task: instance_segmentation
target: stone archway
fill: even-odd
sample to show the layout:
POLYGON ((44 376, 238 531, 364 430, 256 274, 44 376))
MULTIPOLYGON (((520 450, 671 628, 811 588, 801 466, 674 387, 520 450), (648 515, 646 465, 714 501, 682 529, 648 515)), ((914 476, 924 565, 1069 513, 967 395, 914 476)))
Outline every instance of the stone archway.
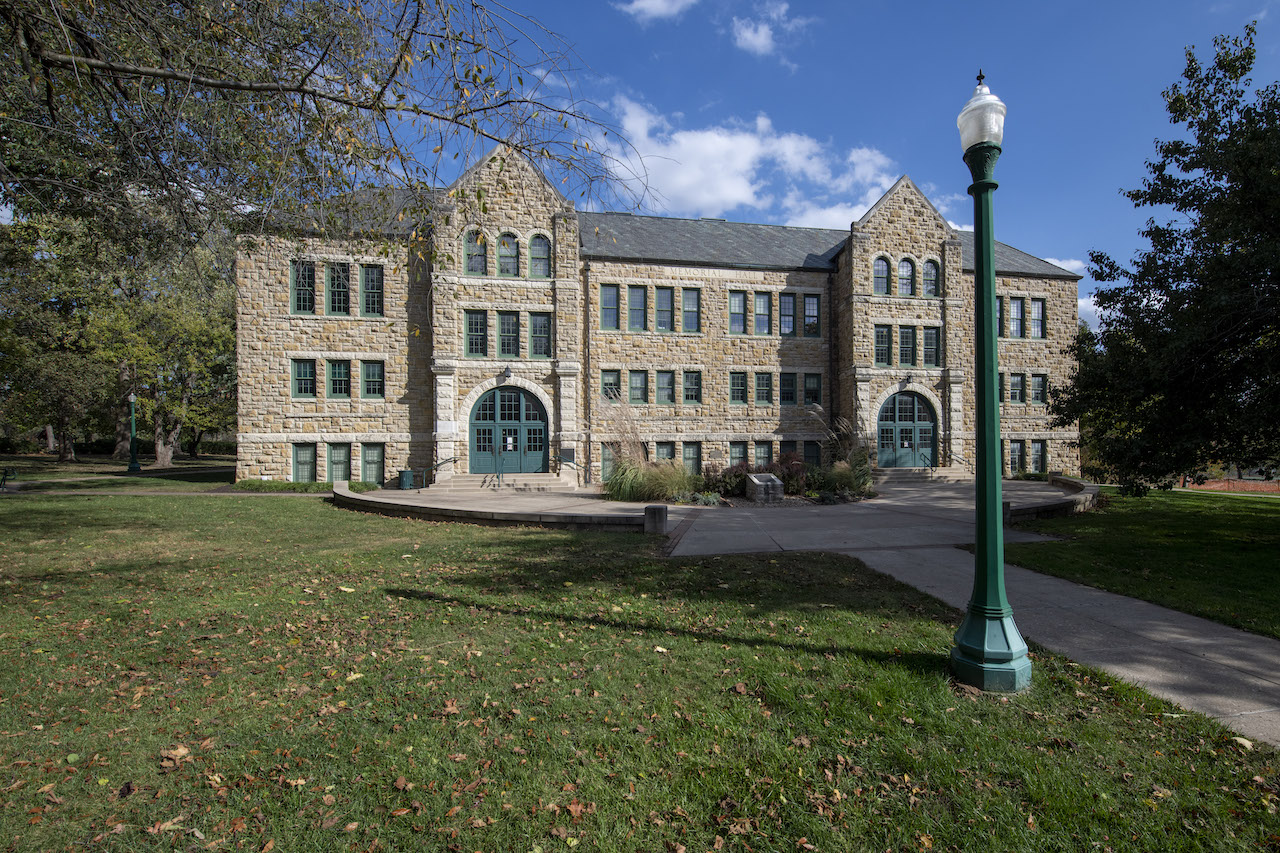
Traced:
POLYGON ((483 393, 471 407, 468 432, 470 473, 485 474, 543 473, 549 471, 549 426, 546 408, 533 392, 514 385, 502 385, 483 393))
POLYGON ((877 416, 877 465, 882 468, 933 468, 937 463, 938 415, 932 403, 923 395, 913 391, 902 391, 885 399, 877 416))

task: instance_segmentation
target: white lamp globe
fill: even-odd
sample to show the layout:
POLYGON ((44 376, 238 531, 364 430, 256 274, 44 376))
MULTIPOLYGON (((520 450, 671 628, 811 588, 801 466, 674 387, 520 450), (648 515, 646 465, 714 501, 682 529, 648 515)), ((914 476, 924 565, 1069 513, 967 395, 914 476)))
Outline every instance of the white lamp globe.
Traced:
POLYGON ((978 78, 978 83, 971 97, 962 110, 957 120, 963 151, 967 151, 975 145, 982 143, 1002 145, 1004 120, 1007 107, 1001 100, 990 92, 989 88, 982 82, 984 78, 980 71, 978 78))

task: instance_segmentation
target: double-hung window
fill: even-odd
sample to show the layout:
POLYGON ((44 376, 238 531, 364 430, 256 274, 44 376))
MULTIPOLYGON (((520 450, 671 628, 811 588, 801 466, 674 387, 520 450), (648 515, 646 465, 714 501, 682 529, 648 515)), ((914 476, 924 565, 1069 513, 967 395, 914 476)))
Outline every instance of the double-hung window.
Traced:
POLYGON ((745 405, 748 401, 748 391, 747 378, 748 374, 744 372, 730 372, 730 403, 745 405))
POLYGON ((746 334, 747 330, 746 292, 732 291, 729 294, 729 334, 746 334))
POLYGON ((327 482, 341 482, 350 480, 351 456, 351 443, 330 443, 328 447, 327 470, 327 482))
POLYGON ((669 287, 656 287, 655 292, 655 326, 657 331, 664 332, 671 332, 675 330, 674 321, 674 289, 669 287))
POLYGON ((675 393, 675 371, 656 371, 656 402, 660 404, 673 404, 676 402, 675 393))
POLYGON ((899 330, 898 340, 899 356, 899 365, 906 366, 914 366, 917 360, 916 341, 916 328, 909 326, 901 326, 899 330))
POLYGON ((804 323, 803 328, 803 337, 820 337, 820 296, 816 294, 803 294, 804 323))
POLYGON ((1009 443, 1009 473, 1019 473, 1026 470, 1026 444, 1024 440, 1011 440, 1009 443))
POLYGON ((518 312, 503 311, 498 313, 498 331, 499 357, 518 358, 520 354, 520 337, 519 316, 518 312))
POLYGON ((925 327, 923 331, 922 362, 924 367, 941 367, 940 334, 941 330, 937 327, 925 327))
POLYGON ((926 261, 923 268, 923 286, 922 295, 926 297, 937 297, 940 295, 939 286, 939 269, 938 264, 933 261, 926 261))
POLYGON ((332 315, 350 315, 350 265, 345 263, 331 263, 327 265, 327 280, 326 284, 328 313, 332 315))
POLYGON ((316 368, 315 361, 310 359, 293 359, 292 364, 292 374, 293 396, 297 398, 316 398, 316 368))
POLYGON ((328 377, 328 397, 342 399, 351 397, 351 379, 350 362, 343 360, 330 360, 327 365, 328 377))
POLYGON ((758 467, 765 467, 772 463, 773 457, 773 447, 772 442, 766 441, 756 441, 754 447, 754 464, 758 467))
POLYGON ((700 371, 683 371, 683 401, 686 403, 701 404, 702 400, 702 376, 700 371))
POLYGON ((674 461, 675 457, 675 441, 657 441, 655 444, 655 459, 660 462, 674 461))
POLYGON ((1037 404, 1047 404, 1047 375, 1039 374, 1033 374, 1030 378, 1030 402, 1037 404))
POLYGON ((890 365, 891 353, 892 327, 888 325, 875 325, 874 330, 874 363, 878 366, 886 366, 890 365))
POLYGON ((890 268, 888 259, 882 258, 876 258, 873 264, 873 293, 877 295, 889 295, 889 288, 890 268))
POLYGON ((627 291, 628 331, 647 331, 647 290, 645 286, 629 286, 627 291))
POLYGON ((382 265, 361 265, 362 312, 363 316, 382 316, 384 312, 384 271, 382 265))
POLYGON ((744 441, 729 441, 729 467, 744 466, 747 464, 748 442, 744 441))
POLYGON ((1026 378, 1025 374, 1009 374, 1008 399, 1009 403, 1021 404, 1026 402, 1025 391, 1025 382, 1026 378))
POLYGON ((795 336, 797 331, 796 320, 796 294, 782 293, 779 297, 779 335, 790 337, 795 336))
POLYGON ((915 296, 915 264, 909 259, 901 259, 898 265, 898 296, 915 296))
POLYGON ((536 235, 529 240, 529 273, 532 278, 551 278, 550 250, 550 243, 548 238, 542 235, 536 235))
POLYGON ((550 313, 530 313, 529 318, 529 352, 531 358, 552 358, 552 326, 550 313))
POLYGON ((648 375, 647 371, 639 370, 633 370, 629 372, 628 399, 629 403, 648 403, 648 375))
POLYGON ((313 261, 296 260, 291 263, 292 295, 292 314, 315 314, 315 266, 313 261))
POLYGON ((1046 335, 1046 303, 1044 299, 1031 299, 1030 304, 1030 311, 1028 337, 1036 339, 1043 339, 1046 335))
POLYGON ((755 389, 754 396, 756 405, 772 405, 773 401, 773 374, 764 372, 759 372, 755 374, 755 389))
POLYGON ((797 402, 797 373, 781 373, 779 376, 779 401, 780 405, 795 405, 797 402))
POLYGON ((1029 470, 1036 473, 1044 473, 1047 469, 1047 443, 1043 440, 1030 440, 1030 447, 1029 470))
POLYGON ((1021 298, 1012 298, 1009 304, 1009 319, 1008 336, 1014 338, 1021 338, 1025 336, 1025 328, 1024 324, 1025 312, 1025 299, 1021 298))
POLYGON ((804 376, 804 403, 807 405, 821 405, 822 401, 822 377, 820 373, 806 373, 804 376))
POLYGON ((701 331, 700 320, 700 290, 693 288, 684 288, 682 292, 682 332, 697 332, 701 331))
POLYGON ((383 361, 367 361, 362 363, 363 397, 373 399, 382 399, 385 395, 385 366, 383 361))
POLYGON ((613 369, 601 371, 601 393, 604 398, 608 400, 616 400, 620 398, 621 394, 621 374, 619 370, 613 369))
POLYGON ((498 247, 498 272, 500 276, 514 277, 519 275, 519 264, 518 241, 515 235, 510 233, 504 233, 499 236, 498 247))
POLYGON ((772 319, 772 302, 770 293, 754 293, 754 322, 753 335, 771 335, 772 319))
POLYGON ((995 323, 997 337, 1004 337, 1006 330, 1004 314, 1004 305, 1005 301, 1003 296, 996 296, 995 306, 996 310, 995 323))
POLYGON ((466 332, 466 355, 472 357, 482 357, 488 355, 487 344, 488 336, 487 319, 487 312, 480 310, 466 310, 465 314, 466 332))
POLYGON ((601 284, 600 289, 600 329, 605 330, 619 330, 619 286, 615 284, 601 284))
POLYGON ((701 442, 682 442, 682 459, 686 470, 689 474, 697 476, 701 474, 702 464, 701 442))
POLYGON ((464 251, 465 273, 469 275, 485 275, 487 271, 487 242, 479 230, 466 233, 464 251))

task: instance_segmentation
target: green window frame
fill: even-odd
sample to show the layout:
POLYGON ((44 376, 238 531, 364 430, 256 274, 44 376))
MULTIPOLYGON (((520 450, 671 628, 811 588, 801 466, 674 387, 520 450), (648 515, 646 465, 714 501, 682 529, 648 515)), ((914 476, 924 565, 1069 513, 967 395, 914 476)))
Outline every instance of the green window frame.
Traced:
POLYGON ((628 401, 631 403, 648 403, 648 372, 643 370, 630 370, 628 377, 628 401))
POLYGON ((687 333, 696 333, 701 331, 701 298, 701 290, 694 288, 683 288, 681 294, 682 314, 681 330, 687 333))
POLYGON ((786 337, 795 337, 797 328, 796 305, 796 294, 782 293, 779 297, 779 335, 786 337))
POLYGON ((316 482, 316 443, 293 443, 292 448, 292 482, 316 482))
POLYGON ((1046 301, 1042 299, 1030 299, 1030 314, 1028 320, 1028 337, 1035 339, 1042 339, 1046 337, 1046 301))
POLYGON ((754 379, 755 387, 754 397, 756 405, 772 405, 773 401, 773 373, 757 372, 754 379))
POLYGON ((1023 404, 1026 402, 1025 389, 1026 378, 1025 374, 1009 374, 1008 397, 1008 402, 1012 404, 1023 404))
POLYGON ((529 314, 529 353, 531 358, 549 358, 553 357, 552 336, 552 314, 543 312, 537 312, 529 314))
POLYGON ((487 242, 481 232, 477 230, 473 230, 466 233, 464 240, 464 274, 469 275, 482 276, 487 274, 487 242))
POLYGON ((675 371, 656 371, 656 402, 660 404, 673 404, 676 402, 675 395, 675 371))
POLYGON ((642 285, 632 285, 627 287, 628 331, 647 331, 647 288, 642 285))
POLYGON ((605 330, 619 330, 619 286, 615 284, 601 284, 600 289, 600 329, 605 330))
POLYGON ((996 314, 995 321, 997 337, 1001 338, 1005 337, 1004 300, 1004 296, 996 296, 996 314))
POLYGON ((529 239, 529 272, 531 278, 547 279, 551 277, 551 260, 550 241, 545 235, 535 235, 529 239))
POLYGON ((326 267, 326 297, 327 311, 328 315, 343 316, 350 316, 350 265, 346 263, 328 263, 326 267))
POLYGON ((1009 444, 1008 461, 1010 474, 1020 473, 1026 471, 1026 444, 1024 440, 1010 440, 1009 444))
POLYGON ((362 443, 360 451, 361 461, 361 481, 374 483, 381 486, 385 481, 385 445, 381 443, 362 443))
POLYGON ((746 466, 748 458, 748 441, 729 441, 728 467, 742 466, 746 466))
POLYGON ((291 363, 292 381, 292 397, 302 399, 314 399, 317 395, 316 372, 316 362, 311 359, 293 359, 291 363))
POLYGON ((351 443, 328 443, 327 448, 326 482, 334 482, 349 481, 351 477, 351 443))
POLYGON ((621 398, 621 371, 617 369, 608 369, 606 370, 601 370, 600 378, 601 395, 604 399, 613 401, 621 398))
POLYGON ((1014 338, 1021 338, 1025 337, 1026 330, 1025 325, 1025 304, 1026 300, 1022 298, 1011 298, 1009 305, 1009 315, 1008 336, 1014 338))
POLYGON ((766 336, 772 334, 772 294, 765 292, 756 292, 754 296, 754 313, 753 334, 766 336))
POLYGON ((675 441, 659 441, 655 443, 655 460, 660 462, 669 461, 674 461, 675 457, 675 441))
POLYGON ((940 272, 940 268, 936 262, 929 260, 924 263, 923 270, 923 275, 922 296, 929 297, 935 298, 940 296, 939 284, 940 272))
POLYGON ((1047 443, 1044 439, 1030 441, 1028 465, 1030 471, 1036 473, 1045 473, 1047 470, 1047 443))
POLYGON ((914 366, 917 362, 916 337, 916 328, 909 326, 903 326, 899 328, 898 340, 899 358, 898 362, 900 366, 914 366))
POLYGON ((915 265, 913 261, 904 257, 898 262, 897 292, 899 296, 915 296, 915 265))
POLYGON ((804 403, 807 405, 822 405, 822 375, 819 373, 806 373, 804 376, 804 403))
POLYGON ((783 440, 779 442, 779 459, 788 455, 797 455, 797 442, 794 440, 783 440))
POLYGON ((890 265, 888 259, 883 257, 877 257, 873 263, 873 293, 877 295, 889 295, 889 287, 890 265))
POLYGON ((683 442, 681 448, 682 456, 682 460, 686 470, 689 473, 696 476, 701 474, 702 464, 702 453, 701 442, 683 442))
POLYGON ((700 371, 684 371, 682 376, 683 390, 683 403, 702 404, 702 375, 700 371))
POLYGON ((500 358, 520 358, 520 342, 521 338, 519 318, 519 312, 501 311, 498 314, 498 354, 500 358))
POLYGON ((381 361, 364 361, 361 368, 362 374, 362 397, 368 399, 381 399, 385 397, 385 364, 381 361))
POLYGON ((1048 376, 1043 374, 1033 374, 1030 378, 1030 402, 1034 404, 1047 404, 1048 376))
POLYGON ((291 313, 298 315, 313 315, 315 311, 316 288, 315 281, 315 262, 303 260, 293 260, 291 264, 291 313))
POLYGON ((362 316, 373 317, 379 317, 384 315, 384 270, 381 265, 361 265, 361 308, 362 316))
POLYGON ((820 442, 816 441, 806 440, 803 446, 803 457, 806 464, 816 467, 820 467, 822 463, 822 452, 820 442))
POLYGON ((797 395, 797 374, 793 372, 785 372, 779 374, 779 405, 796 405, 798 400, 797 395))
POLYGON ((922 345, 922 362, 924 367, 941 367, 941 329, 937 327, 925 327, 922 331, 923 338, 922 345))
POLYGON ((821 322, 820 296, 816 294, 803 294, 804 321, 803 330, 803 337, 821 337, 821 322))
POLYGON ((875 325, 874 330, 874 363, 878 366, 889 366, 892 355, 892 327, 888 325, 875 325))
POLYGON ((465 352, 466 357, 486 357, 488 353, 488 338, 487 311, 481 310, 466 310, 464 313, 466 345, 465 352))
POLYGON ((349 361, 343 360, 330 360, 327 364, 328 391, 327 396, 331 398, 349 399, 351 395, 351 366, 349 361))
POLYGON ((660 332, 675 332, 674 319, 674 289, 670 287, 655 287, 655 329, 660 332))
POLYGON ((500 234, 498 241, 498 275, 504 277, 518 277, 520 273, 519 268, 519 244, 518 239, 514 234, 508 232, 500 234))
POLYGON ((737 405, 745 405, 748 401, 748 387, 747 380, 748 374, 745 372, 731 372, 729 377, 730 393, 730 403, 737 405))
POLYGON ((762 468, 771 464, 773 460, 773 445, 771 441, 757 441, 754 445, 754 463, 756 467, 762 468))
POLYGON ((747 333, 747 322, 746 293, 741 291, 730 291, 728 296, 729 314, 729 334, 742 335, 747 333))

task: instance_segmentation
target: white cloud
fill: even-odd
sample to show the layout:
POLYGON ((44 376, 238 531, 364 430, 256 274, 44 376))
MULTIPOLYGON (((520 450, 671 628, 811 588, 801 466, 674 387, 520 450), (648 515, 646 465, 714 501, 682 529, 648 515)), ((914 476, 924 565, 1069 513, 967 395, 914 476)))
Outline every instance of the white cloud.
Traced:
MULTIPOLYGON (((789 16, 789 3, 777 0, 756 4, 754 17, 732 17, 731 32, 735 46, 749 53, 763 57, 779 53, 779 37, 783 37, 785 41, 791 41, 788 37, 795 35, 818 19, 814 18, 789 16)), ((779 56, 783 64, 794 69, 794 64, 779 56)))
POLYGON ((1100 323, 1097 306, 1093 294, 1089 294, 1078 298, 1078 311, 1079 319, 1087 324, 1091 329, 1098 330, 1100 327, 1100 323))
POLYGON ((807 198, 788 199, 788 216, 785 225, 848 230, 852 224, 863 216, 870 206, 864 204, 838 203, 823 205, 807 198))
POLYGON ((1045 258, 1046 261, 1062 268, 1080 275, 1087 275, 1087 262, 1076 259, 1045 258))
POLYGON ((748 52, 760 56, 766 56, 774 52, 775 47, 772 27, 767 21, 755 21, 733 17, 732 22, 732 33, 735 46, 748 52))
POLYGON ((699 0, 630 0, 630 2, 614 4, 619 10, 631 15, 641 22, 647 22, 655 20, 675 17, 696 4, 699 0))
POLYGON ((953 230, 970 232, 974 231, 974 224, 960 224, 950 220, 947 220, 948 224, 953 230))

